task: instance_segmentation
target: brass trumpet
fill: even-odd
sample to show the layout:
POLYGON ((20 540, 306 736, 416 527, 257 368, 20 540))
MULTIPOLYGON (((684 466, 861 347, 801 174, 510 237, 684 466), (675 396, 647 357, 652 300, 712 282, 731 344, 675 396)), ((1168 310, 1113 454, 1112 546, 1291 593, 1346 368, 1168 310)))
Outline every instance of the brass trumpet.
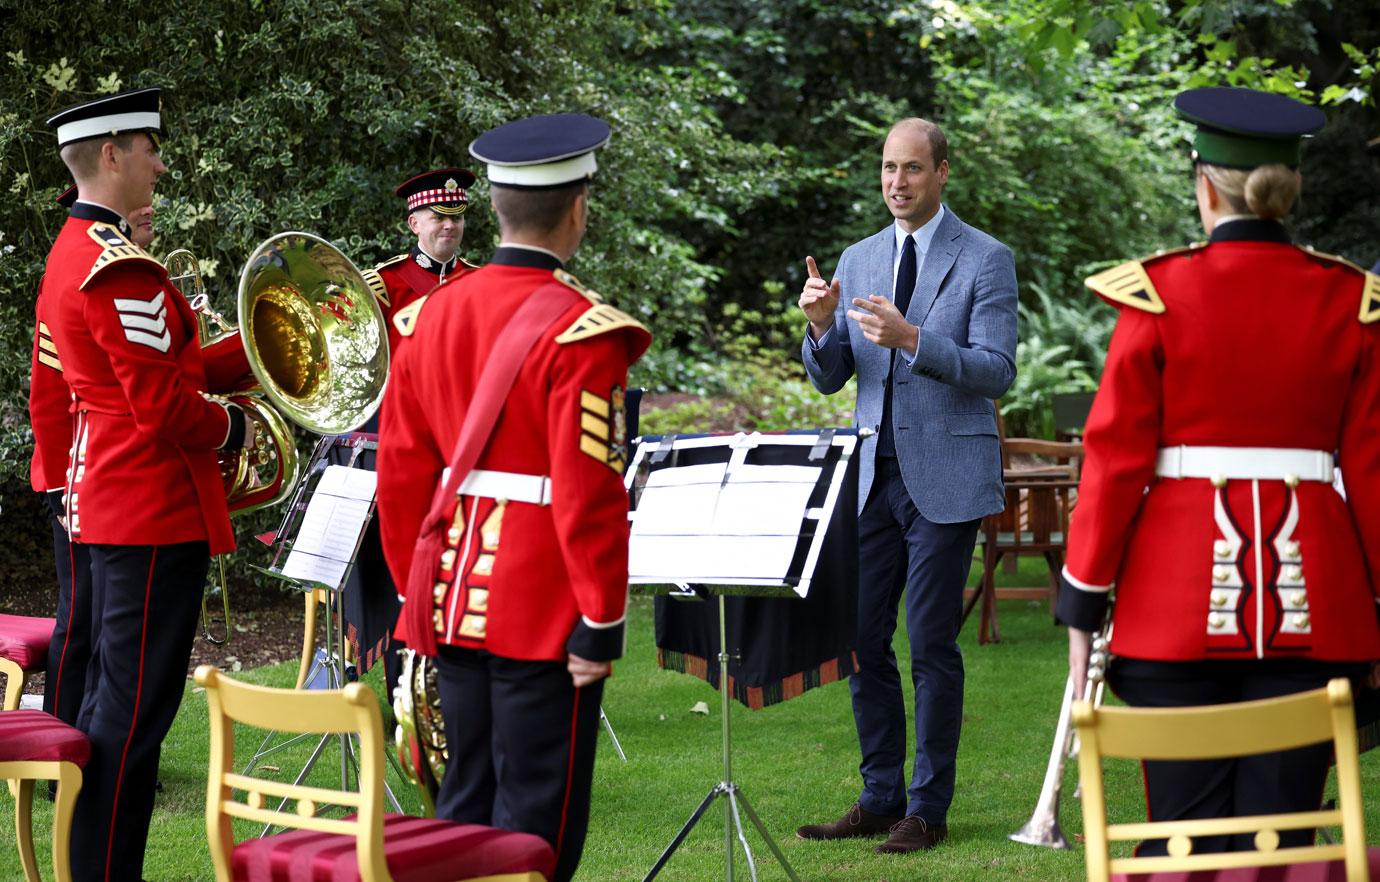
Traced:
MULTIPOLYGON (((1067 849, 1069 845, 1059 826, 1059 808, 1066 761, 1077 756, 1078 748, 1072 727, 1071 712, 1075 697, 1074 681, 1070 674, 1066 682, 1052 748, 1043 783, 1033 814, 1026 824, 1007 837, 1015 842, 1058 849, 1067 849)), ((1093 638, 1085 689, 1082 698, 1092 700, 1095 706, 1101 704, 1105 681, 1105 670, 1110 657, 1108 652, 1110 624, 1093 638)))

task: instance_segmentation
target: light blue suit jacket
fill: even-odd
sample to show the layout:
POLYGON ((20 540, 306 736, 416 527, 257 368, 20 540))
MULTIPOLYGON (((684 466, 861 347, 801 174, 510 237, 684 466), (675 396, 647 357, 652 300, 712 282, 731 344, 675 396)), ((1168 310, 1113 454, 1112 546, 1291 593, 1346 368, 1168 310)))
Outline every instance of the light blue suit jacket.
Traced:
MULTIPOLYGON (((892 427, 903 482, 921 515, 935 523, 954 523, 976 519, 1004 508, 1001 459, 992 399, 1002 396, 1016 377, 1017 287, 1012 253, 1003 243, 961 221, 947 206, 918 277, 905 318, 920 329, 916 358, 909 365, 904 351, 887 349, 867 341, 856 321, 846 318, 853 298, 892 294, 896 239, 892 225, 844 250, 834 276, 840 283, 840 300, 833 327, 817 344, 809 338, 808 325, 802 347, 804 365, 814 387, 828 395, 840 390, 855 372, 859 380, 854 425, 878 429, 882 419, 887 370, 893 371, 892 427)), ((875 474, 876 435, 862 441, 858 501, 861 512, 875 474)))

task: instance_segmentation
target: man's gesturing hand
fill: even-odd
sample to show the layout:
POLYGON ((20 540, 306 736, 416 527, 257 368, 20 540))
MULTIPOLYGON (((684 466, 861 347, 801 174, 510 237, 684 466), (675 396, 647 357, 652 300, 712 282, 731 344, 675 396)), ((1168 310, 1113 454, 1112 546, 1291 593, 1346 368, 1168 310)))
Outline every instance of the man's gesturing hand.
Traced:
POLYGON ((857 321, 866 339, 878 345, 888 348, 899 348, 913 355, 918 345, 918 328, 910 324, 889 299, 873 293, 866 301, 855 297, 851 302, 855 308, 847 312, 848 317, 857 321))
POLYGON ((806 265, 808 276, 797 303, 811 324, 811 336, 816 340, 820 339, 832 325, 834 312, 838 304, 840 293, 840 286, 837 280, 827 283, 822 278, 813 257, 806 257, 806 265))

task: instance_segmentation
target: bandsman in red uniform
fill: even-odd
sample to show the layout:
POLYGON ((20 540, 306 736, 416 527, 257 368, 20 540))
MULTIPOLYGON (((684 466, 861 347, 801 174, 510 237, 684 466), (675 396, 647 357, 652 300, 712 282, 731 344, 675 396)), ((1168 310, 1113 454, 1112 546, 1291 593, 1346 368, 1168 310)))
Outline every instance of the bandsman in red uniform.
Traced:
POLYGON ((409 586, 397 635, 411 647, 436 659, 449 756, 437 801, 437 816, 542 835, 558 853, 557 881, 572 878, 584 844, 603 681, 622 652, 627 588, 627 499, 621 476, 626 452, 623 398, 628 368, 650 344, 644 327, 584 288, 563 269, 584 235, 595 150, 609 139, 608 125, 585 115, 561 114, 511 122, 476 139, 470 153, 487 164, 502 240, 490 264, 442 287, 423 303, 410 327, 411 339, 395 360, 382 417, 378 493, 385 553, 397 584, 409 586), (433 559, 413 560, 421 525, 445 479, 462 426, 483 397, 503 393, 485 370, 510 358, 520 366, 490 434, 478 436, 483 450, 446 506, 446 546, 433 559), (534 301, 545 309, 535 343, 516 344, 514 327, 534 301), (424 579, 408 585, 413 569, 424 579))
POLYGON ((66 485, 65 515, 72 539, 90 548, 92 578, 93 656, 78 726, 88 734, 93 749, 74 817, 71 849, 74 878, 80 882, 141 880, 160 747, 180 704, 210 554, 234 549, 216 453, 258 435, 243 411, 209 397, 208 390, 242 372, 243 364, 204 364, 192 312, 159 263, 131 241, 125 215, 150 202, 156 182, 166 169, 158 154, 161 123, 157 88, 111 95, 52 116, 63 160, 76 180, 80 194, 48 257, 40 319, 47 325, 72 396, 74 442, 66 485))
MULTIPOLYGON (((1377 579, 1380 563, 1380 278, 1344 261, 1293 245, 1283 222, 1302 185, 1297 170, 1302 136, 1323 127, 1322 111, 1276 95, 1226 87, 1185 91, 1174 102, 1180 115, 1197 125, 1194 159, 1197 203, 1209 243, 1122 264, 1087 280, 1090 287, 1120 310, 1100 387, 1085 429, 1086 458, 1077 506, 1073 514, 1058 615, 1070 628, 1070 664, 1076 684, 1085 676, 1090 637, 1101 625, 1111 591, 1115 593, 1108 683, 1131 706, 1185 706, 1255 700, 1319 687, 1334 675, 1363 679, 1369 661, 1380 657, 1377 579), (1334 463, 1345 477, 1345 497, 1334 488, 1334 463)), ((1146 764, 1147 809, 1154 820, 1298 811, 1318 806, 1329 762, 1328 745, 1314 749, 1224 761, 1146 764)), ((1250 847, 1226 836, 1196 841, 1195 852, 1250 847)), ((1280 847, 1311 841, 1311 831, 1284 831, 1280 847)), ((1164 841, 1144 843, 1141 854, 1165 853, 1164 841)))
POLYGON ((397 315, 439 285, 476 268, 458 256, 458 250, 463 240, 468 190, 475 181, 474 173, 462 168, 444 168, 416 175, 395 188, 395 194, 405 200, 408 228, 418 239, 409 252, 385 260, 363 274, 383 308, 389 331, 390 352, 396 352, 406 338, 395 324, 397 315))
MULTIPOLYGON (((382 308, 388 328, 390 355, 395 355, 407 339, 404 331, 425 296, 437 286, 476 268, 459 257, 457 251, 464 237, 467 191, 476 178, 470 171, 458 168, 444 168, 416 175, 395 188, 395 194, 405 201, 408 227, 418 240, 408 253, 391 258, 362 273, 382 308)), ((401 667, 397 648, 390 639, 400 608, 397 588, 391 579, 382 551, 377 518, 369 522, 343 593, 347 637, 355 646, 361 674, 381 660, 385 666, 385 682, 390 696, 398 680, 401 667)), ((375 452, 366 448, 354 463, 360 468, 375 468, 375 452)), ((353 451, 338 447, 332 454, 342 462, 355 456, 353 451)), ((373 416, 360 430, 367 433, 378 432, 378 415, 373 416)))
MULTIPOLYGON (((30 468, 31 487, 42 496, 50 516, 58 587, 55 626, 48 651, 43 710, 74 726, 84 693, 87 669, 91 652, 91 585, 89 553, 84 545, 71 542, 66 527, 63 502, 73 435, 72 394, 63 375, 61 361, 44 316, 43 284, 41 279, 35 306, 36 317, 28 402, 34 445, 30 468)), ((128 215, 129 239, 141 248, 147 248, 153 239, 151 204, 128 215)), ((75 185, 62 193, 55 201, 65 209, 70 209, 78 198, 75 185)))

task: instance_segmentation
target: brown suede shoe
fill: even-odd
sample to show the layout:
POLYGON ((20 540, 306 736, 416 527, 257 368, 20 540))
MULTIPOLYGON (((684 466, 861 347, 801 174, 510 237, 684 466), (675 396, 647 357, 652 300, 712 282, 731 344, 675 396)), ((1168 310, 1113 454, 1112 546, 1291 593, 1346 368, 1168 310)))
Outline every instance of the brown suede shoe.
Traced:
POLYGON ((947 838, 947 825, 930 825, 918 816, 907 816, 892 827, 888 839, 874 849, 877 854, 901 854, 932 849, 947 838))
POLYGON ((842 818, 834 822, 825 824, 804 825, 797 829, 798 838, 809 840, 832 840, 870 837, 886 833, 904 819, 892 816, 874 814, 861 808, 860 804, 856 802, 842 818))

